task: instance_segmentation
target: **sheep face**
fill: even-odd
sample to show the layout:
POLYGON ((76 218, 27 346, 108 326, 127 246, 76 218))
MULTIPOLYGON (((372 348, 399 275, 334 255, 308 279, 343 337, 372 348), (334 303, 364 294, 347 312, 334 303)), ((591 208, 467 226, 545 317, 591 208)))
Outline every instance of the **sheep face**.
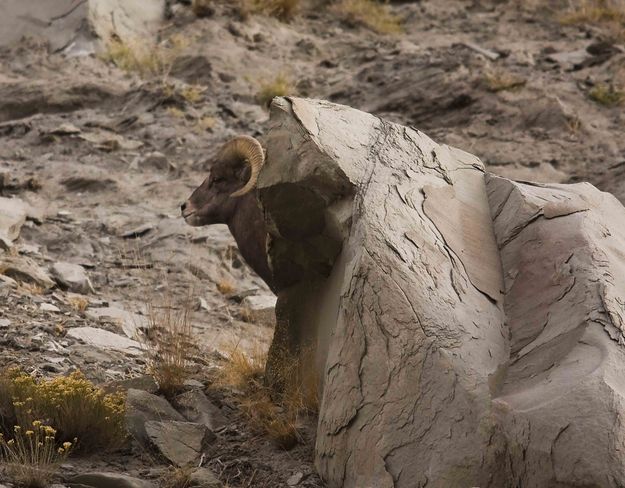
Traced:
POLYGON ((248 181, 250 173, 249 167, 242 160, 237 161, 215 161, 208 176, 200 186, 194 191, 186 202, 181 207, 182 214, 187 224, 194 226, 201 226, 213 224, 228 224, 236 211, 240 197, 231 195, 248 181))

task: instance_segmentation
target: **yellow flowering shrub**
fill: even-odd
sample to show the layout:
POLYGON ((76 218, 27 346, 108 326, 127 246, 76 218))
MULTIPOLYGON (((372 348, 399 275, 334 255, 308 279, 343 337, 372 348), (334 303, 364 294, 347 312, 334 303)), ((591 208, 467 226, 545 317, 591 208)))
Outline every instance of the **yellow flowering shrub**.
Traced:
POLYGON ((8 439, 0 432, 0 459, 7 475, 12 481, 20 486, 26 486, 30 488, 44 488, 48 486, 52 478, 56 473, 59 466, 72 450, 76 441, 72 442, 67 441, 58 445, 56 441, 56 430, 41 421, 37 420, 24 426, 16 425, 8 439))
POLYGON ((10 398, 11 404, 9 413, 5 402, 0 407, 0 413, 6 420, 11 420, 18 425, 29 425, 40 418, 56 428, 60 441, 72 441, 75 437, 80 441, 76 448, 82 451, 110 448, 119 446, 125 438, 125 400, 122 393, 106 394, 77 371, 66 377, 38 380, 16 369, 10 369, 0 382, 0 397, 10 398))

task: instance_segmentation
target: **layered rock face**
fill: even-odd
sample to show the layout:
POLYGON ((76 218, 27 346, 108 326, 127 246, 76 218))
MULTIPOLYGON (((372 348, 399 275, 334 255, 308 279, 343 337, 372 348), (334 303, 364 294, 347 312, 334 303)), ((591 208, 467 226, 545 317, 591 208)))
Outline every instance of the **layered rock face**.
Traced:
POLYGON ((267 161, 259 182, 259 198, 270 228, 269 255, 276 279, 283 289, 278 299, 278 323, 271 355, 313 347, 322 393, 316 452, 317 469, 331 487, 513 487, 623 486, 625 474, 617 449, 624 440, 619 424, 623 369, 621 330, 625 303, 625 228, 625 210, 614 198, 587 185, 530 185, 486 175, 478 158, 457 149, 437 144, 422 133, 343 106, 294 98, 275 100, 272 106, 273 125, 266 139, 267 161))

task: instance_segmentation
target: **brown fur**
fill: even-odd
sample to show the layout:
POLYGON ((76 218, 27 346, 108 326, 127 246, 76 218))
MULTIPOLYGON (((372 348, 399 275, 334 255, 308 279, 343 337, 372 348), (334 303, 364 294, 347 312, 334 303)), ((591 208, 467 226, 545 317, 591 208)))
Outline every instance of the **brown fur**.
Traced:
POLYGON ((187 201, 181 207, 182 215, 187 223, 193 226, 201 226, 215 224, 227 224, 245 261, 266 283, 275 292, 272 273, 268 264, 266 245, 267 237, 267 232, 261 209, 253 191, 237 198, 229 195, 242 187, 248 181, 250 174, 249 168, 243 160, 226 158, 221 151, 212 162, 210 173, 204 182, 195 190, 187 201))

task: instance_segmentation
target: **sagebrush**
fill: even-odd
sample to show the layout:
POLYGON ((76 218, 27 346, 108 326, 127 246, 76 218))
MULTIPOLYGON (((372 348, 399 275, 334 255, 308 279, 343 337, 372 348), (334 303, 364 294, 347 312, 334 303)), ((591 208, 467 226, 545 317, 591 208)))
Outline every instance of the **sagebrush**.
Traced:
POLYGON ((57 434, 57 439, 62 442, 73 442, 78 439, 75 449, 85 452, 119 447, 126 438, 125 419, 125 396, 120 393, 108 394, 88 380, 78 371, 67 376, 50 379, 36 379, 16 368, 12 368, 3 372, 0 381, 0 413, 5 431, 13 425, 30 425, 37 420, 54 428, 57 434))

